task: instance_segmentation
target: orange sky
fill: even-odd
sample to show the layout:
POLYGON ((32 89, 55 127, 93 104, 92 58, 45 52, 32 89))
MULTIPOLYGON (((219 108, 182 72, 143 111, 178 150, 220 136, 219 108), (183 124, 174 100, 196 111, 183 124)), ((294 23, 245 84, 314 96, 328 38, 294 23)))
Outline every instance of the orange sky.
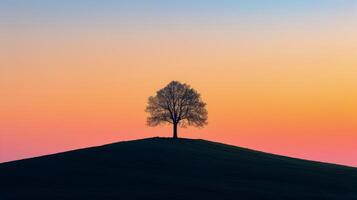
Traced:
POLYGON ((172 80, 186 82, 199 91, 208 105, 209 125, 203 129, 188 128, 179 130, 179 136, 208 139, 284 155, 357 166, 357 60, 357 43, 356 8, 355 4, 336 9, 306 11, 313 5, 307 4, 291 13, 277 8, 258 14, 259 9, 236 16, 214 17, 224 11, 213 8, 205 8, 202 19, 192 4, 193 13, 165 12, 158 16, 150 12, 134 12, 122 19, 120 14, 105 13, 105 6, 95 13, 80 4, 73 8, 80 10, 66 17, 62 7, 53 14, 45 9, 54 9, 49 5, 34 7, 27 5, 9 5, 15 12, 7 13, 9 21, 2 21, 0 56, 0 162, 123 140, 157 136, 171 136, 171 127, 150 128, 145 126, 145 108, 147 98, 172 80))

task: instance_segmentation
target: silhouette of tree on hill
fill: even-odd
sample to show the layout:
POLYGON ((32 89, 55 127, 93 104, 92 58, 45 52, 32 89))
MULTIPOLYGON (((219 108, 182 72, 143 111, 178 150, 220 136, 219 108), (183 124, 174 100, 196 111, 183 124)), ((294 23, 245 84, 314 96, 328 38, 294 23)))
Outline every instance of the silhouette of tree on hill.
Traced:
POLYGON ((145 111, 149 113, 147 120, 147 124, 150 126, 155 126, 163 124, 168 123, 173 125, 173 137, 174 139, 178 138, 178 126, 183 127, 189 126, 202 127, 207 124, 207 117, 208 113, 205 107, 207 105, 202 100, 199 93, 188 85, 177 81, 172 81, 165 87, 157 91, 156 96, 151 96, 148 100, 148 104, 145 111))

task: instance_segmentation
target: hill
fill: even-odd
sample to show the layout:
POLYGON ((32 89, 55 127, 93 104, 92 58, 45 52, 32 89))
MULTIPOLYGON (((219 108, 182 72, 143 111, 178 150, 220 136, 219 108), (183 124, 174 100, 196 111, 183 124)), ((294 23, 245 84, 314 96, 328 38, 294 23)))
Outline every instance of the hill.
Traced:
POLYGON ((181 139, 175 140, 164 138, 151 138, 140 140, 128 141, 45 156, 0 164, 0 199, 4 200, 9 199, 250 199, 340 199, 357 199, 357 169, 355 168, 291 158, 246 149, 203 140, 181 139))

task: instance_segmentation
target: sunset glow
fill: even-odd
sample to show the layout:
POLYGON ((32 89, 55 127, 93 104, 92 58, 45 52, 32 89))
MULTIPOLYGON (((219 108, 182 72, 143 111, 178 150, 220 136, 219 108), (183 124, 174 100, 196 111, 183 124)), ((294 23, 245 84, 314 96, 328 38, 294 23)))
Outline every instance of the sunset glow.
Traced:
POLYGON ((165 1, 161 0, 147 1, 4 1, 0 2, 0 162, 14 160, 74 149, 126 140, 158 136, 171 137, 171 126, 151 128, 145 125, 147 115, 144 111, 148 98, 172 80, 178 80, 189 84, 200 92, 207 105, 208 115, 208 126, 202 129, 190 128, 178 130, 181 137, 206 139, 278 154, 313 160, 357 166, 357 1, 310 0, 292 1, 271 0, 267 1, 199 1, 165 1))

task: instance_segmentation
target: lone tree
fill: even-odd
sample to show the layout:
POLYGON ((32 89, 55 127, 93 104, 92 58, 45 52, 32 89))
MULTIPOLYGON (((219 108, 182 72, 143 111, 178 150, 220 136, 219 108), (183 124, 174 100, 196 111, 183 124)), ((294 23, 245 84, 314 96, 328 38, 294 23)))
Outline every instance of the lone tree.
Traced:
POLYGON ((184 127, 188 126, 202 127, 207 124, 207 111, 205 107, 207 105, 202 100, 199 93, 188 85, 177 81, 172 81, 165 87, 158 91, 157 90, 156 96, 152 96, 148 98, 148 104, 145 111, 150 114, 147 119, 147 124, 150 126, 155 126, 168 123, 173 125, 173 137, 174 139, 178 138, 177 129, 178 126, 184 127))

